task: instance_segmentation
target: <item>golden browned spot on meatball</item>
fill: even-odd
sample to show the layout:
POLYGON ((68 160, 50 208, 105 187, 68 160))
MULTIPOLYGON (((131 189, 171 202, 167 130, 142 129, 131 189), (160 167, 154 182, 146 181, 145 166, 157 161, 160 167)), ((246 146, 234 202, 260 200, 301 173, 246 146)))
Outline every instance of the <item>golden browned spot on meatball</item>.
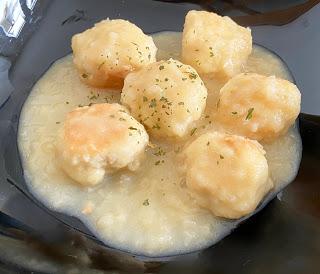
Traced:
POLYGON ((184 154, 186 166, 186 183, 191 193, 197 200, 200 205, 208 209, 216 216, 228 218, 239 218, 254 211, 256 207, 267 192, 273 187, 273 183, 269 178, 268 169, 268 165, 263 148, 258 142, 239 136, 215 132, 210 132, 200 136, 194 141, 184 150, 184 154))
POLYGON ((300 106, 301 96, 297 87, 291 82, 271 76, 269 77, 253 73, 244 73, 236 76, 227 82, 220 92, 219 104, 217 106, 217 112, 216 121, 220 123, 231 132, 258 140, 271 141, 287 131, 289 127, 293 124, 300 111, 300 106))
POLYGON ((59 134, 57 145, 57 154, 60 160, 62 168, 72 178, 79 183, 85 185, 94 185, 101 182, 106 174, 111 173, 123 167, 133 168, 137 166, 140 157, 143 153, 148 141, 148 136, 143 126, 127 113, 126 109, 118 104, 97 104, 89 107, 84 107, 78 108, 68 114, 59 134))

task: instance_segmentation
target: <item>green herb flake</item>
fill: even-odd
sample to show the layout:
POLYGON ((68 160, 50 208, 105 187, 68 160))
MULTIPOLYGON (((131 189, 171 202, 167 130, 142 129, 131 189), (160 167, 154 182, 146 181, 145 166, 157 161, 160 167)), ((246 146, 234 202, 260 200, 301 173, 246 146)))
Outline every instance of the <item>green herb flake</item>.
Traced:
POLYGON ((219 108, 220 104, 220 97, 217 103, 217 108, 219 108))
POLYGON ((196 73, 190 72, 189 74, 189 78, 192 79, 196 79, 197 77, 196 73))
POLYGON ((197 129, 198 128, 193 128, 191 131, 190 136, 193 136, 197 129))
POLYGON ((160 101, 164 102, 168 102, 168 99, 167 98, 162 96, 160 99, 160 101))
POLYGON ((102 69, 101 68, 105 63, 105 61, 104 61, 98 66, 98 70, 102 69))
POLYGON ((213 50, 212 52, 213 48, 211 47, 209 47, 210 52, 208 53, 210 53, 210 57, 213 57, 214 55, 213 50))
POLYGON ((179 102, 178 105, 184 105, 184 102, 179 102))
POLYGON ((234 114, 232 115, 236 115, 238 113, 235 111, 230 113, 234 114))
POLYGON ((152 108, 156 107, 157 103, 156 104, 156 99, 154 98, 152 99, 151 100, 149 106, 151 108, 152 108))
POLYGON ((84 72, 81 76, 83 77, 81 78, 88 78, 88 75, 85 73, 84 72))
POLYGON ((161 64, 159 67, 159 70, 163 70, 164 68, 163 64, 162 66, 161 64))
POLYGON ((149 99, 145 96, 143 96, 143 102, 147 102, 148 100, 149 99))
POLYGON ((224 159, 224 156, 220 154, 220 156, 219 154, 220 159, 224 159))
POLYGON ((158 156, 165 156, 166 154, 166 153, 160 146, 157 151, 154 153, 153 154, 153 155, 158 156))
POLYGON ((160 125, 156 123, 156 124, 152 126, 152 129, 158 129, 159 130, 160 129, 160 125))
POLYGON ((155 162, 155 164, 156 166, 160 164, 162 162, 159 160, 155 162))
POLYGON ((57 120, 56 124, 60 124, 59 120, 58 122, 57 120))
POLYGON ((207 143, 207 146, 211 145, 210 144, 209 140, 207 143))
POLYGON ((136 130, 138 129, 134 127, 130 127, 127 129, 132 130, 136 130))
POLYGON ((149 206, 149 199, 146 199, 145 201, 144 199, 143 206, 149 206))
POLYGON ((245 119, 246 120, 250 120, 252 118, 253 114, 254 108, 249 108, 251 109, 248 109, 247 115, 245 119))

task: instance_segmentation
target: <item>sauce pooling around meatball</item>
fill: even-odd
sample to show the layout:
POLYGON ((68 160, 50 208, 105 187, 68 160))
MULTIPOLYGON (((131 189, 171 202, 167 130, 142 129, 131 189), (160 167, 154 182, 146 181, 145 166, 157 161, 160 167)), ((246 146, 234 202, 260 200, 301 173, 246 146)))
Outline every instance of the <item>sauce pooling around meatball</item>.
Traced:
MULTIPOLYGON (((212 112, 216 109, 216 105, 221 83, 217 84, 209 81, 204 81, 205 89, 201 84, 200 78, 189 86, 181 86, 185 91, 178 96, 190 96, 198 92, 194 98, 193 113, 186 112, 187 104, 179 105, 180 97, 174 97, 170 99, 175 108, 172 114, 173 122, 169 120, 163 123, 175 127, 181 122, 173 116, 180 117, 180 109, 186 119, 191 118, 187 126, 169 134, 181 133, 184 138, 178 138, 173 142, 167 138, 169 131, 164 131, 161 137, 153 133, 152 128, 145 128, 150 136, 150 144, 146 146, 147 136, 129 136, 129 127, 139 128, 138 116, 149 112, 154 105, 151 94, 146 96, 148 101, 144 102, 143 81, 151 87, 148 92, 155 91, 154 96, 175 95, 166 84, 173 75, 181 76, 182 71, 177 67, 168 76, 160 69, 161 63, 150 64, 140 70, 144 71, 149 65, 163 80, 157 89, 144 73, 141 80, 130 83, 143 90, 135 93, 128 86, 125 90, 134 99, 126 104, 135 108, 136 101, 141 100, 148 108, 137 110, 142 113, 118 113, 120 98, 120 91, 92 87, 79 81, 79 73, 73 64, 72 58, 68 56, 56 62, 43 76, 33 88, 21 114, 19 129, 19 147, 23 164, 25 177, 30 190, 43 202, 51 208, 80 218, 98 238, 108 245, 119 249, 149 256, 166 256, 194 251, 211 245, 230 232, 238 224, 238 220, 227 220, 214 215, 237 218, 253 210, 265 193, 268 200, 295 177, 299 164, 301 152, 301 144, 298 131, 295 125, 269 143, 261 142, 263 149, 254 141, 241 137, 229 136, 231 144, 220 144, 225 137, 225 133, 211 133, 222 130, 215 122, 212 112), (94 122, 89 125, 80 122, 83 135, 88 137, 84 150, 93 141, 98 143, 104 138, 114 141, 108 146, 105 141, 94 155, 101 159, 100 166, 95 166, 92 161, 86 161, 87 157, 77 163, 78 167, 103 168, 105 174, 99 178, 98 186, 87 186, 92 180, 88 180, 81 185, 77 178, 72 179, 73 169, 70 170, 71 177, 61 166, 61 155, 57 156, 57 141, 59 129, 63 128, 66 122, 82 115, 87 116, 90 109, 97 110, 102 106, 103 123, 95 116, 91 117, 94 122), (128 119, 120 135, 115 138, 102 135, 105 129, 113 130, 120 126, 113 118, 128 119), (118 149, 117 144, 121 147, 123 156, 108 162, 111 149, 118 149), (138 169, 130 167, 140 152, 144 154, 145 158, 138 169), (224 192, 216 191, 227 174, 231 177, 230 184, 225 185, 224 192), (234 166, 235 174, 221 173, 219 168, 227 169, 229 165, 234 166), (240 182, 243 187, 243 197, 231 186, 240 182), (258 176, 243 180, 241 175, 251 172, 258 176), (253 203, 245 204, 242 198, 251 195, 253 203), (215 184, 210 184, 210 177, 215 177, 215 184), (202 102, 201 98, 205 96, 208 89, 208 98, 202 102), (202 158, 208 157, 212 166, 202 158), (250 159, 255 159, 251 169, 250 159), (256 173, 257 165, 262 167, 256 173), (218 206, 212 207, 215 200, 218 206), (199 110, 194 109, 198 104, 199 110)), ((277 77, 291 79, 284 64, 271 53, 254 46, 253 52, 243 70, 268 75, 275 73, 277 77)), ((180 59, 179 48, 181 33, 162 33, 152 36, 159 51, 158 60, 180 59)), ((67 162, 74 156, 73 151, 63 148, 67 153, 67 162)), ((162 119, 162 113, 153 120, 162 119)), ((73 138, 67 142, 67 148, 72 142, 73 138)), ((139 71, 134 71, 135 78, 139 71)), ((177 84, 185 83, 182 79, 177 84)))

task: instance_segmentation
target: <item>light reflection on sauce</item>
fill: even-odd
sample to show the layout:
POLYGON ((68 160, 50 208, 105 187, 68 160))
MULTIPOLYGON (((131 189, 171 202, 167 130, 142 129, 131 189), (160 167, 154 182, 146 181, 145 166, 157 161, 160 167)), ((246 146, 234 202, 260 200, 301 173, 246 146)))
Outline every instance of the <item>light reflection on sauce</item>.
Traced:
MULTIPOLYGON (((86 105, 90 103, 119 102, 119 91, 105 93, 105 90, 88 87, 81 83, 73 66, 70 55, 56 62, 36 84, 24 106, 20 119, 19 138, 19 146, 27 182, 31 190, 40 200, 51 208, 79 217, 94 233, 108 245, 132 252, 149 256, 161 256, 188 252, 209 246, 231 231, 236 226, 236 222, 228 221, 213 217, 209 212, 198 207, 181 183, 182 177, 177 166, 176 158, 183 145, 178 143, 174 145, 152 140, 156 147, 148 149, 142 168, 137 172, 122 171, 106 178, 104 183, 94 188, 81 188, 62 172, 55 158, 54 142, 57 131, 63 121, 65 114, 79 105, 86 105), (166 152, 164 156, 155 155, 160 148, 166 152), (87 99, 98 93, 94 100, 87 99), (160 159, 162 164, 155 165, 160 159)), ((300 162, 301 144, 297 129, 293 126, 285 136, 281 137, 273 143, 265 146, 271 176, 275 183, 275 190, 280 189, 295 177, 300 162)), ((270 75, 271 74, 291 80, 287 69, 275 55, 260 47, 255 47, 244 70, 270 75)), ((180 41, 180 33, 167 32, 154 35, 155 42, 158 48, 158 60, 170 57, 179 59, 180 41)), ((194 138, 200 134, 214 128, 214 122, 206 117, 215 105, 219 87, 224 83, 215 83, 209 79, 204 79, 210 94, 205 113, 197 123, 198 131, 190 138, 194 138)))

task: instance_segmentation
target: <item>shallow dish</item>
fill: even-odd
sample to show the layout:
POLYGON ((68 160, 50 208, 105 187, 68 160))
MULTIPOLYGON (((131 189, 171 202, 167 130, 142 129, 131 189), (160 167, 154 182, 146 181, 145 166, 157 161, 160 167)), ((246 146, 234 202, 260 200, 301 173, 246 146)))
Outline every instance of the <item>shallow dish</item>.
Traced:
MULTIPOLYGON (((26 47, 18 62, 14 64, 14 68, 11 72, 13 82, 15 86, 15 90, 12 95, 3 108, 1 114, 5 112, 7 113, 2 116, 4 121, 8 121, 13 117, 12 123, 8 123, 10 130, 5 134, 8 141, 9 139, 15 138, 17 122, 17 115, 32 85, 42 74, 51 62, 62 56, 68 52, 68 43, 70 35, 89 26, 93 22, 82 21, 82 19, 75 22, 72 21, 73 20, 67 21, 62 25, 56 26, 57 44, 55 48, 56 52, 50 52, 46 59, 41 58, 46 55, 46 49, 39 43, 43 36, 40 36, 41 30, 37 33, 26 47), (38 64, 35 64, 34 71, 29 73, 26 69, 29 65, 31 56, 27 51, 32 52, 36 51, 38 54, 37 60, 39 60, 38 64), (59 33, 62 28, 66 33, 59 33), (78 25, 75 23, 80 22, 78 25)), ((20 167, 16 168, 12 163, 16 162, 18 158, 16 147, 14 143, 10 143, 6 148, 5 166, 8 173, 9 174, 8 179, 22 189, 26 193, 30 195, 25 187, 25 185, 21 176, 21 171, 20 167)), ((76 220, 59 214, 52 213, 64 222, 73 227, 80 230, 87 235, 93 236, 76 220)), ((159 29, 151 29, 156 27, 154 24, 147 25, 146 28, 152 31, 168 29, 178 30, 180 29, 179 24, 174 27, 169 27, 167 23, 163 22, 159 24, 159 29)), ((60 22, 61 17, 65 19, 61 21, 61 25, 66 19, 62 14, 60 19, 51 17, 52 22, 60 22)), ((105 17, 101 13, 97 13, 95 22, 100 18, 105 17)), ((128 11, 128 18, 134 20, 128 11)), ((183 16, 182 17, 178 19, 181 26, 181 21, 183 21, 183 16)), ((44 26, 42 26, 42 35, 45 31, 44 26)), ((82 8, 89 8, 85 3, 82 8)), ((150 9, 156 7, 151 4, 150 4, 150 9)), ((185 9, 180 12, 184 14, 185 9)), ((137 18, 143 18, 143 16, 139 17, 137 14, 137 18)), ((268 199, 272 199, 274 197, 268 197, 268 199)))

